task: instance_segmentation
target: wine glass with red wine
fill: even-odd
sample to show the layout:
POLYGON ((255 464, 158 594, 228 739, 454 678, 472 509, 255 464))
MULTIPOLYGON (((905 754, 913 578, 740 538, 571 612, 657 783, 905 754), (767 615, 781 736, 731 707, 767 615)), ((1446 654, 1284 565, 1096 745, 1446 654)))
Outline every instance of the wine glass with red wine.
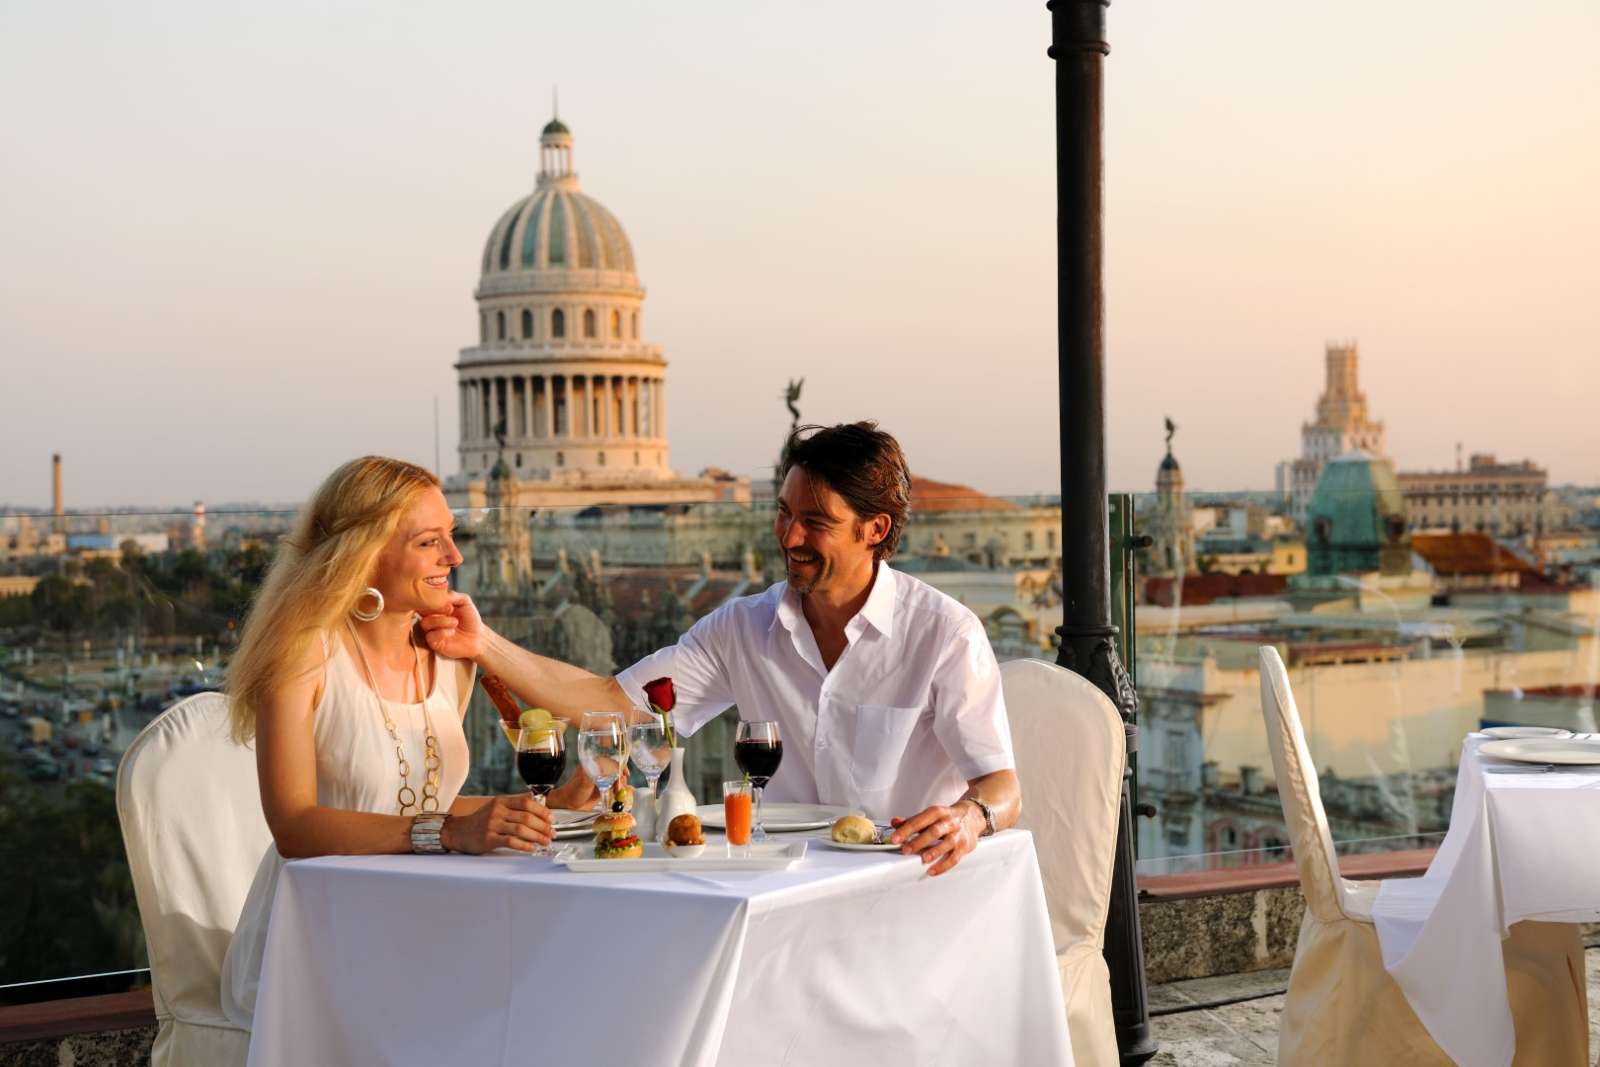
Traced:
POLYGON ((752 843, 763 843, 767 838, 762 819, 762 805, 764 789, 781 764, 783 747, 777 722, 769 721, 740 721, 737 726, 735 742, 735 760, 743 772, 749 777, 754 788, 754 817, 751 838, 752 843))
MULTIPOLYGON (((519 775, 529 788, 530 793, 542 806, 547 803, 546 796, 557 786, 566 766, 566 754, 563 731, 558 727, 541 726, 524 728, 518 731, 516 742, 516 761, 519 775)), ((549 855, 549 848, 542 846, 535 849, 534 855, 549 855)))

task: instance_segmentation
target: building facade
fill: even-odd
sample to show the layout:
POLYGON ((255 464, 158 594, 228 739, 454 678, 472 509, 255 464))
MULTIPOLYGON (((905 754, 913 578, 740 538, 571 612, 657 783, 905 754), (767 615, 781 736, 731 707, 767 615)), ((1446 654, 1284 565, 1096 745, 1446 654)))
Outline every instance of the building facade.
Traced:
POLYGON ((1566 526, 1568 519, 1556 495, 1547 488, 1547 472, 1529 460, 1513 463, 1499 463, 1493 454, 1473 454, 1465 470, 1400 472, 1398 476, 1410 529, 1418 531, 1480 532, 1499 537, 1537 537, 1566 526))

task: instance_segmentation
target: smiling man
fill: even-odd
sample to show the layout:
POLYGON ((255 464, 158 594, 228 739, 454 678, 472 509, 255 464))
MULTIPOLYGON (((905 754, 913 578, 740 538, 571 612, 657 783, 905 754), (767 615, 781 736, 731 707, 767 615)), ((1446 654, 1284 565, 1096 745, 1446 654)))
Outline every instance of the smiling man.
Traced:
POLYGON ((950 869, 985 835, 1016 823, 1020 798, 996 662, 979 619, 959 602, 889 565, 909 517, 911 479, 896 439, 870 422, 798 429, 786 443, 773 531, 785 558, 786 580, 757 595, 731 600, 698 622, 681 638, 610 680, 529 653, 486 629, 466 598, 457 596, 451 614, 424 619, 430 642, 441 654, 471 658, 523 696, 572 721, 586 709, 643 707, 643 683, 670 675, 676 688, 675 725, 686 735, 734 704, 744 719, 777 721, 784 741, 784 760, 766 790, 769 799, 846 805, 895 826, 891 840, 921 857, 935 875, 950 869))

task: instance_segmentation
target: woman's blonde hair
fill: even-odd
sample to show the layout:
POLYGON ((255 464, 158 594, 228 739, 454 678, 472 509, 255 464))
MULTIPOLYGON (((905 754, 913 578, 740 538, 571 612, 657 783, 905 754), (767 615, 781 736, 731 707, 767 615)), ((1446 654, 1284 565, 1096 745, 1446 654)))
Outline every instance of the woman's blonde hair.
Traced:
POLYGON ((242 744, 254 737, 258 712, 273 689, 283 683, 312 641, 333 628, 352 610, 370 580, 377 557, 393 535, 400 520, 420 494, 441 484, 432 473, 411 463, 369 455, 343 464, 324 481, 300 516, 292 535, 282 540, 243 627, 239 649, 230 663, 227 684, 233 737, 242 744))

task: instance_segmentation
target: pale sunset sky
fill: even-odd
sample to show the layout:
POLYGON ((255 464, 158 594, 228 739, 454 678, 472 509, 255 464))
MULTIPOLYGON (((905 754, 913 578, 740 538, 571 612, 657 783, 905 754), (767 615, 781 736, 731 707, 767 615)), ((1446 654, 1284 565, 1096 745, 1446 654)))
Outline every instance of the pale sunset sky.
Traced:
MULTIPOLYGON (((803 375, 808 421, 876 418, 902 438, 917 473, 1001 493, 1057 491, 1053 95, 1048 16, 1042 2, 393 3, 5 2, 0 4, 0 342, 6 385, 0 503, 47 506, 50 452, 64 453, 69 507, 302 500, 336 463, 368 451, 433 465, 436 397, 444 474, 456 471, 456 352, 476 339, 475 288, 483 240, 505 207, 531 190, 554 85, 584 187, 628 229, 647 294, 641 332, 666 354, 673 467, 760 473, 787 426, 782 386, 803 375)), ((1109 478, 1112 489, 1149 490, 1162 452, 1162 416, 1178 421, 1177 451, 1192 489, 1270 488, 1275 462, 1294 455, 1321 384, 1325 340, 1358 339, 1363 385, 1400 469, 1453 466, 1455 445, 1546 465, 1554 482, 1600 483, 1600 206, 1600 3, 1550 0, 1514 8, 1487 0, 1115 2, 1109 7, 1106 123, 1109 478)))

